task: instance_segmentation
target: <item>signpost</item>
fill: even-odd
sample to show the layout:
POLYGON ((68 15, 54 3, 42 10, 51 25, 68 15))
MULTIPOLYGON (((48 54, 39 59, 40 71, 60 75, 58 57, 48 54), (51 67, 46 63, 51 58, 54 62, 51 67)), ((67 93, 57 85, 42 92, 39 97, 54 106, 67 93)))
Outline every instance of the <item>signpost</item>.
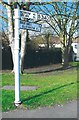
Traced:
POLYGON ((44 20, 49 21, 50 19, 50 17, 48 15, 40 14, 34 12, 28 11, 20 10, 21 18, 21 20, 31 19, 35 21, 40 20, 44 20))
POLYGON ((20 60, 19 56, 20 58, 19 53, 19 20, 20 14, 18 9, 15 9, 15 52, 14 50, 15 54, 15 60, 14 65, 15 79, 15 101, 14 102, 17 107, 21 102, 20 99, 20 60))
POLYGON ((22 20, 27 20, 28 19, 37 20, 37 13, 28 11, 20 10, 21 21, 22 20))
POLYGON ((13 11, 15 11, 14 15, 15 14, 14 18, 15 20, 15 60, 14 65, 15 79, 15 101, 14 102, 17 107, 21 102, 20 99, 20 60, 19 45, 19 33, 20 29, 24 29, 33 30, 39 32, 41 31, 41 25, 39 24, 34 23, 30 22, 26 22, 23 20, 31 19, 35 21, 38 20, 49 20, 49 16, 35 13, 35 12, 26 11, 22 10, 18 10, 18 8, 13 11))
POLYGON ((41 24, 39 24, 28 22, 20 21, 20 29, 26 29, 39 32, 41 31, 41 24))

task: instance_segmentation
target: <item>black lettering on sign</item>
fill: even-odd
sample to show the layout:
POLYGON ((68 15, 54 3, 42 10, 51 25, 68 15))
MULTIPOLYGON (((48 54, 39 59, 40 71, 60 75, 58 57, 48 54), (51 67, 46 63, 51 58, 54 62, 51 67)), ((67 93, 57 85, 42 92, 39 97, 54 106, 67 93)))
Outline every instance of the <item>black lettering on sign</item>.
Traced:
POLYGON ((48 19, 47 18, 45 14, 44 16, 44 20, 48 19))
POLYGON ((38 14, 37 19, 40 20, 41 19, 40 14, 38 14))
POLYGON ((22 11, 20 12, 21 20, 24 20, 24 13, 22 11))
POLYGON ((34 12, 33 14, 33 18, 35 18, 36 17, 34 12))
POLYGON ((29 18, 29 17, 31 13, 25 12, 24 16, 25 18, 29 18))
POLYGON ((44 17, 42 13, 41 17, 43 20, 44 17))
POLYGON ((21 10, 20 14, 21 18, 23 16, 23 12, 21 10))

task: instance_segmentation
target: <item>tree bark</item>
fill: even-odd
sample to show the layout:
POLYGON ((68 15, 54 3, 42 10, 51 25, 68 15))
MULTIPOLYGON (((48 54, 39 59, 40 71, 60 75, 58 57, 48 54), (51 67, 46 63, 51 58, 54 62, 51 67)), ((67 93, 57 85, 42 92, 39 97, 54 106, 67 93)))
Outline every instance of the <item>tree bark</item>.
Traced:
POLYGON ((62 50, 62 63, 64 68, 67 68, 69 65, 69 60, 71 49, 71 44, 69 44, 65 46, 62 50))
MULTIPOLYGON (((23 69, 24 65, 23 67, 24 63, 24 58, 26 51, 26 49, 27 45, 26 45, 28 38, 28 30, 21 30, 21 44, 20 57, 20 73, 24 74, 23 73, 23 71, 24 67, 23 69)), ((29 10, 29 8, 31 4, 31 2, 27 2, 27 5, 26 10, 29 10)))
POLYGON ((66 68, 69 66, 69 57, 68 48, 67 47, 65 48, 64 49, 62 53, 62 58, 63 62, 61 63, 63 63, 63 67, 66 68))
MULTIPOLYGON (((9 44, 11 45, 9 45, 11 48, 12 55, 13 65, 13 72, 14 70, 14 58, 15 60, 14 55, 14 34, 13 27, 12 18, 12 14, 11 7, 9 6, 7 7, 8 19, 8 30, 9 40, 9 44)), ((9 1, 8 2, 9 4, 9 1)))
MULTIPOLYGON (((14 31, 13 25, 12 14, 12 10, 10 6, 7 6, 8 20, 8 27, 9 41, 10 45, 12 54, 13 66, 13 73, 14 71, 14 66, 15 56, 14 51, 15 41, 14 37, 14 33, 13 29, 14 31)), ((29 34, 25 31, 27 30, 21 30, 21 43, 20 56, 20 72, 23 73, 23 68, 24 58, 26 50, 26 40, 28 39, 27 35, 28 36, 27 34, 29 34)), ((29 10, 29 7, 31 3, 29 1, 27 4, 27 8, 25 8, 29 10)), ((8 0, 8 4, 10 4, 10 0, 8 0)))
POLYGON ((27 30, 22 30, 21 33, 21 44, 20 57, 20 72, 23 73, 23 70, 24 58, 26 51, 26 43, 28 38, 26 37, 28 36, 27 33, 28 35, 27 30))

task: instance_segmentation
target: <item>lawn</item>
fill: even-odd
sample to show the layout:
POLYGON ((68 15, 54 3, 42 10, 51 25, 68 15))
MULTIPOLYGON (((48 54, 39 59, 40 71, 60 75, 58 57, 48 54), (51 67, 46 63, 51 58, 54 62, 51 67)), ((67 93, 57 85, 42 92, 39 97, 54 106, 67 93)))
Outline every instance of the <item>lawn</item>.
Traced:
MULTIPOLYGON (((35 86, 39 87, 35 90, 25 91, 21 91, 20 96, 22 103, 21 107, 25 109, 27 108, 30 109, 34 109, 40 107, 47 106, 51 106, 57 104, 63 104, 68 101, 77 99, 77 70, 74 66, 74 68, 65 70, 62 70, 54 71, 46 73, 30 74, 25 74, 21 75, 20 80, 21 87, 22 86, 35 86)), ((4 90, 3 88, 2 93, 2 111, 6 111, 14 109, 16 109, 16 107, 14 105, 14 90, 4 90)), ((3 73, 2 76, 2 87, 8 85, 14 85, 14 74, 10 73, 3 73)))

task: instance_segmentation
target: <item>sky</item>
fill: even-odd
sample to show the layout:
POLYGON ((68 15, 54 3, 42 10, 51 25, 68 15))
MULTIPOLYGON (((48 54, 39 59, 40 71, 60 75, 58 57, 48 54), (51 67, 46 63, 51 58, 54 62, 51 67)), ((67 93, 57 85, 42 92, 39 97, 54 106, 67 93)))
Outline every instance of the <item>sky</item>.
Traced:
MULTIPOLYGON (((3 26, 3 25, 6 25, 6 23, 0 19, 0 22, 2 24, 3 28, 7 28, 3 26)), ((48 8, 49 8, 50 11, 52 11, 52 7, 50 5, 47 5, 48 8)), ((1 4, 0 7, 1 9, 4 9, 4 11, 6 13, 6 11, 5 8, 2 8, 1 4)), ((43 8, 46 12, 48 14, 45 8, 43 8, 43 6, 40 7, 43 8)), ((46 0, 42 0, 42 3, 44 1, 46 2, 46 0)), ((8 0, 3 0, 7 2, 8 0)), ((4 14, 5 17, 8 17, 4 14)), ((21 0, 20 0, 21 1, 21 0)), ((22 1, 23 1, 23 0, 22 1)), ((33 1, 33 0, 32 0, 33 1)), ((47 1, 48 1, 48 0, 47 1)), ((50 0, 49 0, 50 1, 50 0)), ((34 11, 34 10, 33 11, 34 11)), ((1 27, 0 27, 1 28, 1 27)))
MULTIPOLYGON (((0 30, 1 32, 3 28, 5 30, 7 26, 6 22, 0 18, 0 24, 1 28, 0 26, 0 30)), ((6 11, 7 12, 5 8, 0 4, 0 10, 3 11, 4 11, 4 13, 0 12, 0 16, 4 16, 6 19, 7 17, 6 11)))

